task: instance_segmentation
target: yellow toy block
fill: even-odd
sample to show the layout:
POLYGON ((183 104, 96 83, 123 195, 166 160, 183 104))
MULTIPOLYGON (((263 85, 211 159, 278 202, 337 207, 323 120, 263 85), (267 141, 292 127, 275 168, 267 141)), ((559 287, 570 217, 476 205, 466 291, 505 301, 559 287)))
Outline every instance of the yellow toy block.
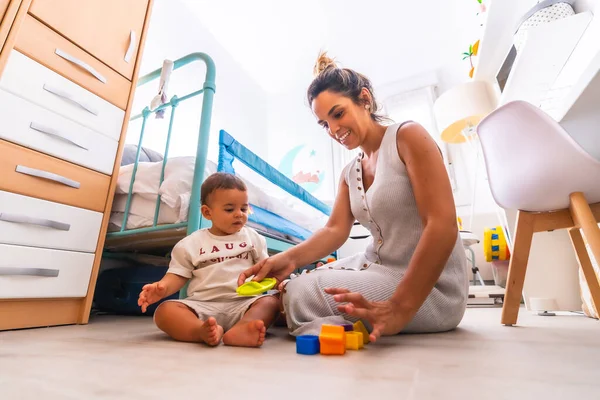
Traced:
POLYGON ((323 325, 319 336, 320 348, 320 353, 324 355, 344 355, 346 351, 346 333, 343 326, 327 325, 323 325))
POLYGON ((359 319, 354 325, 354 331, 362 333, 363 338, 363 342, 364 344, 368 344, 370 342, 369 338, 369 334, 363 323, 359 319))
POLYGON ((358 350, 364 347, 363 338, 363 334, 360 332, 346 332, 346 349, 349 350, 358 350))

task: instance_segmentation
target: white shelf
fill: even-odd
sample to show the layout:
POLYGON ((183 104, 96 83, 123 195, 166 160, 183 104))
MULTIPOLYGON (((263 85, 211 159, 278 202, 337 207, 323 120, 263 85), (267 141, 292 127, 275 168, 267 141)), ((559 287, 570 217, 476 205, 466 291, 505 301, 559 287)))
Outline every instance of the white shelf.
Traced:
POLYGON ((599 110, 600 100, 600 51, 598 51, 593 59, 569 92, 563 104, 563 108, 559 109, 561 125, 577 143, 593 157, 600 160, 600 114, 599 110))
POLYGON ((488 7, 486 20, 484 24, 484 31, 480 43, 478 55, 476 59, 477 64, 475 70, 473 80, 495 82, 496 76, 501 67, 513 44, 513 37, 517 27, 516 25, 524 14, 536 4, 536 0, 493 0, 488 7))
POLYGON ((553 86, 558 76, 564 68, 594 16, 589 12, 584 12, 529 29, 525 43, 518 53, 513 65, 500 100, 500 105, 516 100, 523 100, 539 107, 546 98, 549 91, 553 86))
MULTIPOLYGON (((556 80, 551 90, 563 92, 562 100, 556 104, 556 109, 549 113, 559 121, 570 119, 579 106, 577 104, 585 100, 582 97, 586 96, 586 92, 597 86, 597 75, 600 68, 600 16, 595 16, 589 25, 565 66, 556 80)), ((597 108, 598 102, 591 104, 597 108)))

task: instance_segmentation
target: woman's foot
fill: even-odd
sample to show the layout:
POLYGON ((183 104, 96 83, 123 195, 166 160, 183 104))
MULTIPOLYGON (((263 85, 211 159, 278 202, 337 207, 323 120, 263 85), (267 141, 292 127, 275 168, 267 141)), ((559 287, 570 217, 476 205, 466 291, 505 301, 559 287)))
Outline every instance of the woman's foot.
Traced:
POLYGON ((211 317, 204 321, 198 329, 198 333, 203 342, 211 346, 215 346, 219 344, 223 336, 223 328, 217 324, 215 317, 211 317))
POLYGON ((259 347, 264 343, 266 332, 266 328, 264 322, 261 320, 254 320, 249 322, 243 321, 239 322, 223 335, 223 343, 226 345, 246 347, 259 347))

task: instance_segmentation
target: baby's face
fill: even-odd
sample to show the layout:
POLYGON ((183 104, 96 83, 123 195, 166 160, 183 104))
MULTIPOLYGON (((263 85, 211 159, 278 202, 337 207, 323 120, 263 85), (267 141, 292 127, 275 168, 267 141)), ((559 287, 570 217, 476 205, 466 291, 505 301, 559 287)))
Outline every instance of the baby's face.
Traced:
POLYGON ((211 194, 208 207, 210 211, 210 217, 214 230, 217 234, 228 235, 239 232, 247 222, 249 205, 247 192, 236 189, 219 189, 211 194))

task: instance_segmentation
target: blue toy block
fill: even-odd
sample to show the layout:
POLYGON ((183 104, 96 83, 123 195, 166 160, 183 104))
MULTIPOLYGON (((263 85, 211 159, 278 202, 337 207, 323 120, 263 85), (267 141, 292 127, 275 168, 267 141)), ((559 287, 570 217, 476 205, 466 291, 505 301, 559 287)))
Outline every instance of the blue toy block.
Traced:
POLYGON ((354 329, 354 328, 353 324, 341 324, 343 325, 340 325, 344 327, 344 331, 349 332, 353 331, 354 329))
POLYGON ((314 335, 303 335, 296 338, 296 351, 298 354, 311 355, 320 354, 320 346, 319 337, 314 335))

